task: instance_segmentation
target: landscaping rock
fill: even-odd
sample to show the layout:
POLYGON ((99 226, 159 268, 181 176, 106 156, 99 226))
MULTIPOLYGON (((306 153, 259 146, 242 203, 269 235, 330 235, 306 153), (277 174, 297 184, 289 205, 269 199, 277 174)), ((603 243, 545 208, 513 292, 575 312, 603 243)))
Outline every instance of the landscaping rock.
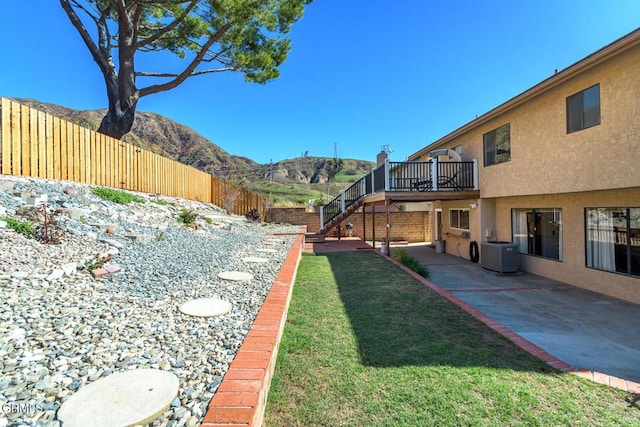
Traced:
MULTIPOLYGON (((47 405, 36 425, 60 425, 57 415, 59 407, 86 386, 126 371, 150 367, 170 372, 180 378, 179 395, 171 401, 176 405, 149 422, 149 426, 178 425, 201 423, 208 404, 250 328, 287 254, 294 237, 283 237, 270 255, 268 263, 247 264, 243 259, 254 255, 268 235, 275 232, 296 232, 299 227, 286 227, 267 224, 258 228, 239 217, 225 215, 221 209, 204 203, 166 198, 177 206, 161 206, 153 203, 121 205, 99 199, 87 186, 73 184, 79 193, 73 197, 62 191, 70 186, 69 182, 16 178, 13 191, 48 194, 52 211, 66 206, 86 210, 87 221, 66 221, 79 235, 65 234, 61 245, 47 245, 13 232, 0 232, 0 294, 4 310, 0 319, 0 399, 30 400, 47 405), (222 316, 202 318, 186 316, 177 311, 178 303, 196 298, 215 298, 230 302, 234 309, 222 316), (176 222, 175 215, 183 207, 234 225, 230 231, 209 224, 196 231, 176 222), (117 265, 121 270, 94 280, 90 271, 78 271, 78 265, 110 257, 105 267, 117 265), (130 235, 162 235, 162 239, 149 244, 141 244, 118 235, 108 235, 102 224, 112 225, 119 230, 131 229, 130 235), (215 279, 216 275, 225 270, 249 272, 254 276, 249 283, 215 279)), ((12 218, 24 201, 0 190, 0 203, 12 218)), ((25 414, 1 414, 12 426, 30 425, 34 418, 25 414)))

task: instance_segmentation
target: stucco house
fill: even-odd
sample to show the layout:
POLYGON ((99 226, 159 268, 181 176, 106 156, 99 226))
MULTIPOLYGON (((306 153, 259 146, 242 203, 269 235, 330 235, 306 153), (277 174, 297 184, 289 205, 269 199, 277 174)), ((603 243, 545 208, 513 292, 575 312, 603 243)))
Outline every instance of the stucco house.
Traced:
POLYGON ((388 208, 393 203, 428 203, 432 208, 429 229, 441 250, 469 259, 487 260, 491 242, 507 242, 518 269, 640 304, 640 33, 638 29, 599 50, 416 152, 404 162, 392 162, 383 157, 378 159, 378 167, 321 209, 320 231, 325 233, 353 214, 362 215, 362 223, 376 224, 375 211, 367 214, 363 206, 385 204, 387 223, 383 230, 372 226, 362 237, 366 240, 378 240, 386 234, 387 244, 393 226, 388 208))
POLYGON ((434 201, 433 229, 439 239, 446 241, 446 252, 469 258, 468 242, 506 241, 517 244, 519 269, 640 304, 640 28, 572 65, 411 155, 407 160, 415 162, 433 161, 435 150, 449 150, 459 154, 462 161, 477 159, 478 197, 434 201))

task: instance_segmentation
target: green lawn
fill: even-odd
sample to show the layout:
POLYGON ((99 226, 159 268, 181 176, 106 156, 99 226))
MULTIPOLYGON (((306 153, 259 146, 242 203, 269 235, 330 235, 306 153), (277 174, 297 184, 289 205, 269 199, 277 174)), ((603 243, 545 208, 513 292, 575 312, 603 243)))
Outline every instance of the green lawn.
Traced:
POLYGON ((625 402, 628 393, 556 371, 517 347, 383 258, 371 252, 354 252, 323 255, 304 255, 301 262, 269 396, 265 418, 265 426, 535 426, 587 426, 640 425, 640 409, 625 402))

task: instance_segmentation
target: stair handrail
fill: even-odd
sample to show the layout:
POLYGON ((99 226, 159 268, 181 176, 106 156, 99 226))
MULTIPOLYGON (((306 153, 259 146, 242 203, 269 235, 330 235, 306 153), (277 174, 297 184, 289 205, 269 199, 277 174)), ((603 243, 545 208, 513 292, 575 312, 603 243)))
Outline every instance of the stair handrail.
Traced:
POLYGON ((331 223, 336 217, 345 212, 362 198, 369 193, 367 187, 367 175, 358 180, 328 203, 321 208, 321 217, 322 229, 325 229, 327 225, 331 223))

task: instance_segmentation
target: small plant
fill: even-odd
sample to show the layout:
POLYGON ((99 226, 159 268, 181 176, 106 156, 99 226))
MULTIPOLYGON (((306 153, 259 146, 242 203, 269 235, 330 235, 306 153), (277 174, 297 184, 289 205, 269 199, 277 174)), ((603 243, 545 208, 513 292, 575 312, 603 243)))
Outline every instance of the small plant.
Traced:
POLYGON ((112 259, 111 255, 109 254, 104 255, 96 254, 93 258, 85 262, 85 266, 86 270, 90 272, 96 269, 101 268, 108 262, 112 259))
POLYGON ((208 217, 206 217, 205 220, 209 225, 213 224, 213 219, 208 217))
POLYGON ((162 199, 155 198, 157 199, 151 199, 150 201, 158 205, 164 206, 168 204, 168 202, 162 199))
POLYGON ((196 225, 195 222, 197 218, 197 214, 191 210, 188 210, 184 208, 179 212, 177 221, 189 227, 195 228, 196 225))
POLYGON ((164 241, 166 239, 163 232, 161 232, 155 236, 155 241, 164 241))
POLYGON ((429 271, 417 261, 414 257, 410 256, 406 250, 399 248, 401 249, 396 249, 393 255, 394 259, 423 277, 428 278, 429 276, 429 271))
POLYGON ((102 187, 97 187, 92 190, 92 193, 97 196, 104 200, 109 201, 120 204, 128 204, 132 202, 144 203, 145 200, 130 193, 119 190, 102 187))
POLYGON ((43 223, 35 226, 33 235, 35 239, 44 244, 60 244, 65 232, 63 228, 60 225, 60 221, 48 214, 49 204, 42 202, 38 208, 38 210, 42 212, 44 217, 43 223))
POLYGON ((32 237, 33 233, 34 223, 30 221, 24 220, 25 221, 12 218, 6 217, 0 217, 0 221, 1 219, 7 223, 7 227, 13 230, 18 233, 28 237, 32 237))
POLYGON ((84 224, 88 223, 87 222, 87 218, 83 215, 79 217, 79 222, 83 223, 84 224))

